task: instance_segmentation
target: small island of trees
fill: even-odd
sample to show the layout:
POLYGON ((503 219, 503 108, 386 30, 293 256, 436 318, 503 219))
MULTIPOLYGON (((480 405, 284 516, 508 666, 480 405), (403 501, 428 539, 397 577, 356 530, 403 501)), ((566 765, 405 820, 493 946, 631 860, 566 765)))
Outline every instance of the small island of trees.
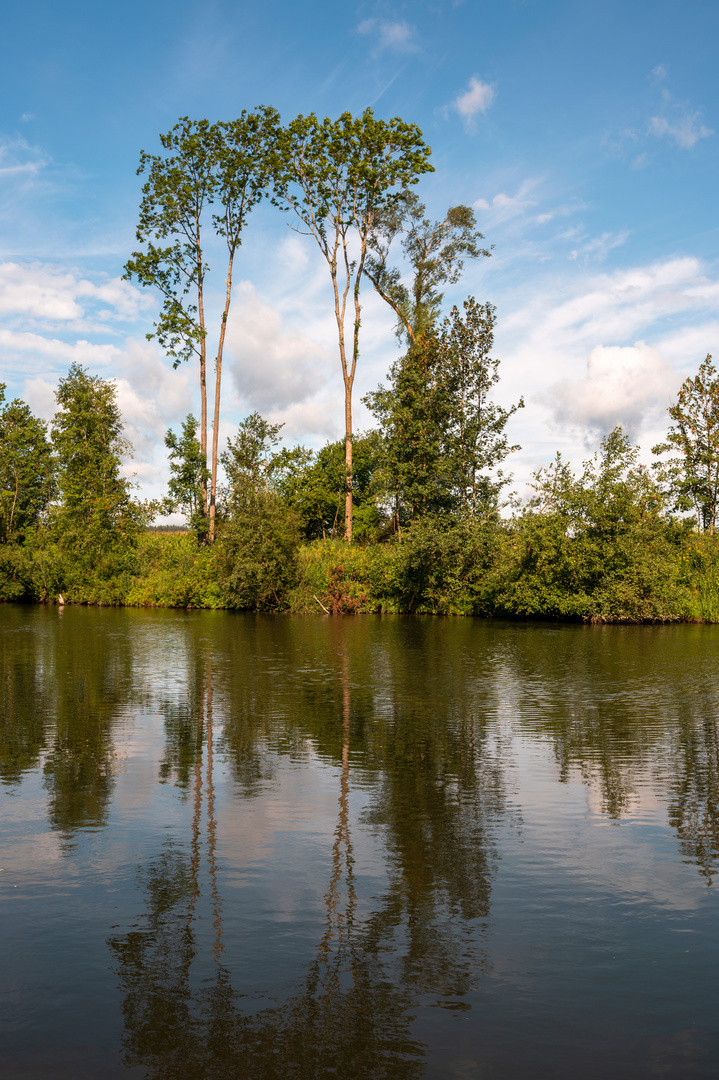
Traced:
POLYGON ((57 412, 49 426, 18 399, 8 402, 0 382, 0 600, 170 606, 332 613, 396 612, 619 621, 719 620, 717 513, 719 502, 719 379, 710 355, 682 385, 669 411, 670 426, 650 469, 639 464, 638 449, 619 427, 606 435, 594 457, 577 473, 560 456, 534 476, 533 495, 522 505, 509 492, 507 424, 524 402, 502 405, 496 398, 500 362, 492 356, 496 311, 471 297, 445 314, 443 288, 459 281, 466 260, 491 256, 469 206, 450 207, 442 220, 431 221, 412 186, 433 166, 417 126, 344 113, 337 121, 302 115, 284 127, 275 109, 261 108, 229 123, 182 120, 161 140, 162 154, 140 156, 144 182, 137 235, 140 247, 128 260, 125 275, 161 294, 161 312, 151 332, 176 366, 188 360, 198 365, 201 416, 188 415, 166 434, 170 479, 164 501, 140 501, 121 468, 131 449, 124 437, 115 384, 74 363, 56 388, 57 412), (255 413, 245 418, 224 448, 218 446, 222 366, 235 265, 252 209, 265 198, 284 210, 319 247, 330 277, 344 390, 344 437, 317 450, 282 445, 281 428, 255 413), (377 425, 364 433, 352 430, 353 389, 359 358, 363 287, 372 289, 390 306, 404 350, 382 384, 363 398, 377 425), (221 310, 210 310, 205 247, 207 236, 226 245, 225 288, 221 310), (150 527, 159 514, 182 513, 188 526, 173 533, 150 527), (214 374, 213 423, 208 420, 208 370, 214 374), (409 272, 399 269, 397 245, 409 272))

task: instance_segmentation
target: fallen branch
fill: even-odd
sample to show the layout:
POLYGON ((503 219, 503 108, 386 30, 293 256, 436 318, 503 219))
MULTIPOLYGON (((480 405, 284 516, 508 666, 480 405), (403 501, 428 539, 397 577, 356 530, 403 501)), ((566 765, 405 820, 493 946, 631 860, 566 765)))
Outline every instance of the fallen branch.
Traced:
POLYGON ((328 610, 317 597, 317 596, 313 594, 313 597, 323 610, 325 613, 329 615, 330 613, 328 610))

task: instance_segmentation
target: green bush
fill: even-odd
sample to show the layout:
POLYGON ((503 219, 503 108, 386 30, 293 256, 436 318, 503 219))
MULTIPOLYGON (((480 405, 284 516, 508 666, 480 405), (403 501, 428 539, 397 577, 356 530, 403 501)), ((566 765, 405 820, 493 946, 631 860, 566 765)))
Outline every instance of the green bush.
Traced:
POLYGON ((251 493, 233 509, 231 518, 222 524, 217 543, 216 557, 223 604, 229 607, 256 610, 281 610, 287 608, 290 591, 296 585, 298 573, 297 556, 300 539, 300 529, 298 517, 273 491, 260 489, 251 493))

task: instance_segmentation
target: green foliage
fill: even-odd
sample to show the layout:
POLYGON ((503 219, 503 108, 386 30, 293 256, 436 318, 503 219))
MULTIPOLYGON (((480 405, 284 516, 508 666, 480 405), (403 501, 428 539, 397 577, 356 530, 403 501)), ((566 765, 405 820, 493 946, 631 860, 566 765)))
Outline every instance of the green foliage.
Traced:
POLYGON ((295 582, 300 531, 298 517, 272 485, 277 466, 280 425, 272 425, 255 412, 241 423, 236 436, 228 440, 227 448, 221 458, 228 480, 225 520, 220 534, 218 555, 223 601, 227 606, 258 610, 282 609, 285 605, 288 592, 295 582))
POLYGON ((167 498, 163 507, 168 514, 179 511, 185 515, 190 528, 200 540, 205 538, 207 530, 207 524, 202 505, 202 491, 209 478, 205 456, 196 434, 198 423, 193 414, 188 414, 183 424, 180 437, 169 429, 165 436, 165 444, 169 451, 170 473, 167 498))
POLYGON ((489 395, 499 379, 497 360, 488 356, 492 346, 495 317, 491 304, 480 305, 471 297, 464 304, 464 315, 455 307, 436 333, 424 333, 412 344, 406 355, 392 365, 386 386, 380 386, 363 399, 378 420, 385 442, 384 468, 387 497, 393 505, 397 524, 421 515, 452 511, 471 518, 494 513, 502 486, 508 481, 496 469, 517 446, 510 446, 504 428, 523 401, 507 410, 493 402, 489 395))
POLYGON ((679 581, 678 558, 683 536, 681 527, 665 517, 663 492, 645 469, 637 465, 637 450, 618 427, 603 440, 600 453, 585 465, 582 475, 577 479, 558 456, 553 466, 536 474, 535 497, 516 523, 513 550, 513 565, 507 569, 507 582, 497 598, 498 607, 511 614, 579 617, 597 621, 671 619, 684 615, 687 602, 679 581))
POLYGON ((668 410, 674 424, 668 431, 665 441, 652 449, 655 454, 670 453, 674 456, 656 465, 660 479, 666 484, 673 497, 675 508, 681 511, 693 510, 700 529, 713 535, 717 526, 717 515, 719 511, 719 379, 711 356, 707 355, 695 377, 686 379, 680 389, 676 402, 668 410))
POLYGON ((228 439, 227 450, 220 456, 228 481, 228 505, 230 512, 233 506, 241 504, 249 492, 258 489, 268 490, 276 468, 277 454, 274 449, 280 442, 279 433, 284 424, 274 425, 267 421, 258 413, 254 412, 242 421, 234 438, 228 439))
MULTIPOLYGON (((299 516, 304 536, 308 539, 335 538, 345 533, 345 481, 344 440, 326 444, 315 455, 301 448, 297 451, 283 451, 273 460, 272 479, 274 487, 299 516)), ((378 431, 355 435, 353 442, 353 477, 352 494, 355 540, 361 543, 376 539, 382 528, 383 517, 378 505, 378 471, 381 465, 383 446, 378 431)))
POLYGON ((397 316, 397 337, 406 336, 408 344, 433 328, 439 316, 444 295, 440 290, 443 285, 456 283, 461 275, 465 259, 491 255, 490 251, 478 245, 485 237, 477 230, 474 211, 469 207, 461 205, 450 207, 443 221, 432 222, 425 216, 426 208, 413 191, 405 190, 398 199, 384 206, 375 219, 369 242, 371 253, 366 260, 365 273, 379 294, 390 306, 397 316), (402 248, 414 274, 411 288, 404 286, 399 268, 387 266, 392 242, 399 234, 403 235, 402 248))
POLYGON ((180 607, 189 608, 214 608, 223 607, 216 550, 198 542, 193 533, 167 534, 147 532, 140 538, 135 561, 135 572, 124 599, 124 603, 133 606, 180 607))
POLYGON ((0 435, 0 546, 14 542, 25 543, 33 534, 41 518, 46 515, 54 490, 54 463, 45 423, 32 415, 28 405, 17 399, 3 406, 5 384, 0 384, 0 435))
POLYGON ((498 588, 497 575, 506 533, 498 519, 463 522, 450 516, 429 514, 413 521, 402 533, 402 540, 386 547, 386 556, 375 563, 372 581, 373 593, 379 600, 383 610, 416 613, 451 615, 495 614, 495 594, 498 588))
POLYGON ((52 515, 52 530, 63 550, 72 549, 73 556, 103 559, 116 549, 131 546, 146 521, 148 509, 133 502, 130 492, 130 482, 121 475, 122 457, 130 453, 130 447, 124 436, 115 383, 91 375, 79 365, 73 363, 66 377, 60 380, 56 396, 59 409, 52 422, 52 439, 58 466, 58 486, 61 502, 52 515))
POLYGON ((397 525, 410 518, 449 509, 451 504, 450 481, 448 463, 443 453, 443 433, 448 409, 446 386, 443 376, 439 343, 435 335, 424 335, 408 351, 405 356, 394 362, 387 377, 389 385, 379 387, 363 399, 379 423, 385 446, 383 472, 387 497, 392 506, 397 525))
POLYGON ((509 455, 521 447, 508 443, 505 427, 512 415, 525 404, 521 398, 518 404, 505 409, 491 400, 490 393, 499 380, 499 361, 489 356, 494 341, 495 309, 489 304, 480 305, 471 296, 463 303, 464 315, 455 306, 442 325, 439 336, 447 412, 443 427, 444 451, 448 459, 450 481, 457 512, 473 518, 493 511, 506 480, 501 473, 491 474, 509 455))
POLYGON ((231 516, 223 525, 218 538, 218 564, 223 600, 226 606, 257 610, 281 610, 287 606, 287 596, 297 579, 297 555, 300 539, 299 521, 292 510, 271 490, 259 488, 246 491, 243 498, 233 504, 231 516))
POLYGON ((339 539, 312 540, 301 548, 298 555, 298 580, 289 597, 291 611, 321 614, 323 609, 334 614, 354 614, 381 610, 381 604, 372 586, 378 562, 391 553, 386 545, 368 546, 348 545, 339 539))
POLYGON ((712 623, 719 623, 719 539, 716 535, 691 533, 687 535, 679 556, 679 577, 689 596, 689 617, 701 621, 712 623))

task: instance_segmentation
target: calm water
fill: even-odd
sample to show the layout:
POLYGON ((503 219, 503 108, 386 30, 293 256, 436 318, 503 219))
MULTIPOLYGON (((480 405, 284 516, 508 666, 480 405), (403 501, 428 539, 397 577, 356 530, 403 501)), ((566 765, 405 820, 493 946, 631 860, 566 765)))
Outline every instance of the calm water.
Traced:
POLYGON ((0 607, 0 1076, 10 1078, 249 1078, 618 1078, 719 1076, 719 627, 608 628, 392 618, 255 617, 230 613, 0 607))

